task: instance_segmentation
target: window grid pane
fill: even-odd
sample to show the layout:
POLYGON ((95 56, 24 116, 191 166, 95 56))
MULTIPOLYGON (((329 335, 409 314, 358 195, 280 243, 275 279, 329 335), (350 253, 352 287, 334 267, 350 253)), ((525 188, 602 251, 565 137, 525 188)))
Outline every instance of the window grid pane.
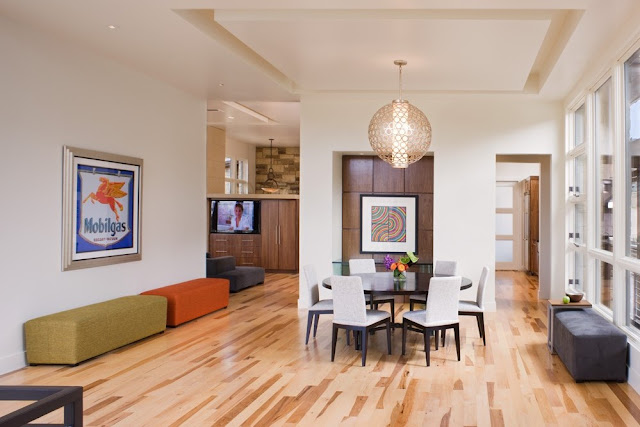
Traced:
POLYGON ((579 196, 580 194, 584 192, 584 183, 585 163, 586 155, 581 155, 576 157, 574 161, 574 173, 573 192, 575 196, 579 196))
POLYGON ((611 264, 601 261, 596 264, 596 292, 598 293, 599 303, 611 309, 612 309, 613 295, 613 267, 611 264))
POLYGON ((596 243, 598 248, 611 252, 613 248, 613 180, 614 165, 613 152, 613 99, 612 82, 609 78, 595 93, 595 123, 596 177, 596 186, 599 190, 598 200, 595 206, 596 210, 596 235, 600 238, 596 243))
POLYGON ((629 303, 627 309, 627 325, 640 329, 640 275, 626 270, 627 295, 627 299, 629 303))
POLYGON ((574 118, 574 135, 573 148, 578 146, 582 144, 585 140, 587 123, 586 122, 585 105, 583 104, 575 111, 574 118))
POLYGON ((575 252, 573 259, 574 266, 573 271, 573 284, 570 285, 576 290, 579 291, 583 291, 584 277, 584 255, 579 252, 575 252))
POLYGON ((640 50, 634 53, 625 63, 624 67, 625 79, 625 106, 626 124, 625 137, 626 141, 625 154, 626 198, 625 202, 626 218, 626 255, 638 259, 638 252, 637 248, 640 228, 638 223, 639 219, 638 214, 639 203, 638 194, 638 172, 640 165, 640 50))

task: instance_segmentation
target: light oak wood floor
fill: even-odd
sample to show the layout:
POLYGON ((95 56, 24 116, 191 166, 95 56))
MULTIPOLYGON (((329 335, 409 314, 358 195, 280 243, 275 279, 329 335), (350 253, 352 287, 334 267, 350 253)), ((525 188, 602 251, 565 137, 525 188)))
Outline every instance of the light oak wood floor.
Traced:
MULTIPOLYGON (((595 382, 575 384, 558 357, 549 355, 546 345, 546 304, 536 299, 537 280, 522 273, 498 272, 496 282, 497 312, 486 315, 487 346, 483 347, 474 317, 461 317, 462 361, 457 361, 451 332, 446 347, 431 351, 431 367, 427 367, 419 333, 410 333, 407 357, 401 357, 401 330, 393 332, 393 355, 387 356, 384 332, 371 337, 366 367, 360 367, 360 353, 347 345, 341 332, 335 362, 330 362, 331 315, 322 315, 317 337, 304 346, 306 312, 297 310, 298 275, 268 274, 266 283, 230 296, 230 307, 76 366, 32 366, 0 377, 0 384, 77 385, 84 386, 84 423, 89 426, 318 425, 365 425, 369 426, 434 425, 470 426, 501 425, 515 426, 568 425, 637 425, 640 418, 640 396, 627 384, 595 382)), ((62 422, 61 410, 40 420, 44 422, 62 422)), ((16 407, 16 402, 2 402, 0 415, 16 407)), ((396 304, 398 318, 409 305, 396 304)))

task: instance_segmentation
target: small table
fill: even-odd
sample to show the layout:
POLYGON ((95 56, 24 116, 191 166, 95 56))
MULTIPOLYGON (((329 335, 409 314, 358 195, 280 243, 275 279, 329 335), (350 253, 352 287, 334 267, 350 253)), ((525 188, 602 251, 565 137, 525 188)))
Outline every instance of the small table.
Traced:
MULTIPOLYGON (((365 294, 384 295, 424 295, 428 294, 429 284, 432 277, 449 277, 442 275, 435 275, 431 273, 415 272, 406 272, 407 277, 403 280, 394 279, 392 272, 378 272, 374 273, 353 274, 362 278, 363 289, 365 294)), ((467 289, 472 286, 472 282, 470 278, 462 277, 461 290, 467 289)), ((322 281, 322 286, 331 290, 330 276, 322 281)), ((402 323, 396 323, 392 325, 401 328, 402 323)))
POLYGON ((579 302, 575 302, 565 303, 560 299, 549 299, 548 302, 548 328, 548 347, 551 354, 555 354, 553 346, 553 321, 554 315, 556 311, 557 311, 588 308, 592 307, 592 304, 584 299, 579 302))
MULTIPOLYGON (((9 427, 26 425, 30 422, 59 408, 64 408, 64 425, 72 427, 83 427, 83 388, 79 386, 46 386, 25 385, 21 386, 0 386, 0 400, 36 401, 15 411, 0 417, 0 425, 9 427)), ((37 424, 42 426, 59 424, 37 424)))

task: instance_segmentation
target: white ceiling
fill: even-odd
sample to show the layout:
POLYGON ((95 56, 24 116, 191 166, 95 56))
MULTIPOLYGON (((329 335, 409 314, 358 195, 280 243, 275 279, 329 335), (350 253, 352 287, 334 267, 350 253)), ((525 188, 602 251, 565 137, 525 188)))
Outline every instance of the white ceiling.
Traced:
POLYGON ((396 92, 398 82, 394 59, 406 59, 408 64, 403 70, 404 90, 410 93, 526 93, 550 99, 563 99, 574 87, 581 76, 590 69, 626 21, 639 14, 639 0, 400 0, 392 2, 381 0, 246 0, 240 2, 236 0, 1 0, 0 13, 9 18, 111 59, 208 100, 207 108, 221 111, 208 113, 208 124, 226 129, 230 138, 259 145, 268 145, 268 138, 275 138, 274 146, 299 145, 299 94, 321 92, 396 92), (222 101, 233 101, 242 105, 226 104, 222 101), (110 30, 107 25, 116 25, 118 29, 110 30))

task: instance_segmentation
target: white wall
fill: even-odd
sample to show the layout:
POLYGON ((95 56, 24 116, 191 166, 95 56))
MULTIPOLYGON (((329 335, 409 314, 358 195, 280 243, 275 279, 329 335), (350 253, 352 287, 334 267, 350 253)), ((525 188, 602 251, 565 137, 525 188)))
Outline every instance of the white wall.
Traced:
POLYGON ((522 163, 502 162, 498 162, 496 166, 496 181, 521 181, 530 176, 540 176, 540 164, 534 163, 522 163))
MULTIPOLYGON (((496 154, 551 154, 550 175, 552 179, 550 191, 555 197, 550 199, 552 216, 563 209, 562 188, 564 181, 563 149, 564 117, 562 105, 538 100, 525 96, 439 95, 409 95, 407 99, 427 114, 433 128, 434 180, 434 257, 459 260, 461 274, 477 280, 483 265, 494 266, 496 154)), ((353 152, 370 151, 367 135, 368 124, 374 112, 392 99, 390 95, 336 94, 312 94, 303 96, 301 104, 301 195, 300 265, 315 264, 320 278, 331 274, 331 262, 342 243, 335 237, 341 224, 334 205, 339 202, 336 194, 341 187, 337 152, 353 152)), ((541 276, 541 283, 546 280, 546 293, 563 292, 548 288, 564 282, 563 221, 549 221, 554 240, 549 249, 551 264, 547 275, 541 276)), ((493 305, 495 292, 493 272, 487 290, 488 303, 493 305)), ((300 306, 305 307, 307 302, 301 299, 300 306)))
POLYGON ((205 161, 206 103, 149 78, 87 52, 74 49, 68 41, 57 41, 0 17, 0 49, 2 60, 0 71, 0 145, 0 179, 3 188, 0 215, 0 270, 2 274, 0 285, 0 323, 2 327, 0 346, 0 374, 24 366, 23 323, 28 319, 71 308, 139 292, 204 275, 204 254, 206 250, 205 161), (64 145, 138 157, 144 159, 142 197, 142 261, 61 273, 61 239, 62 149, 64 145))

